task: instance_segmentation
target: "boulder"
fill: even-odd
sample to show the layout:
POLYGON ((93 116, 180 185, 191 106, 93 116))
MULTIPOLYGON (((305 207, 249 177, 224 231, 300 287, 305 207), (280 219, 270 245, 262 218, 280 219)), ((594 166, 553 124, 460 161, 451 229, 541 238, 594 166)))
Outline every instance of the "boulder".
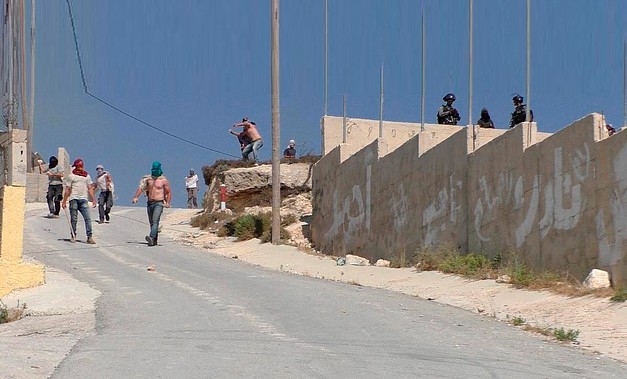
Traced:
POLYGON ((610 280, 609 273, 605 271, 597 269, 593 269, 584 281, 583 286, 587 288, 592 289, 609 288, 611 285, 610 280))
POLYGON ((368 259, 354 255, 347 254, 345 260, 346 258, 346 264, 350 265, 359 266, 369 266, 370 264, 368 259))
POLYGON ((378 259, 375 264, 376 267, 389 267, 390 265, 390 261, 382 259, 378 259))

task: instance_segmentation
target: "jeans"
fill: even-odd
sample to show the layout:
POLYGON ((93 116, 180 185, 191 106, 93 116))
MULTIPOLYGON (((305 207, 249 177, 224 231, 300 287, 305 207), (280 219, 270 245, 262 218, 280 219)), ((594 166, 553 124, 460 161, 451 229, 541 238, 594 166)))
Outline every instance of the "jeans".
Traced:
POLYGON ((247 145, 246 145, 242 151, 243 160, 248 162, 250 153, 252 152, 254 161, 258 163, 258 155, 257 151, 263 146, 263 142, 262 139, 259 139, 247 145))
POLYGON ((63 184, 53 185, 49 185, 46 197, 49 210, 49 214, 59 215, 60 211, 60 202, 63 196, 63 184))
POLYGON ((78 212, 80 211, 85 223, 86 234, 88 238, 92 236, 92 228, 88 200, 84 199, 73 199, 69 201, 69 203, 71 226, 75 237, 76 236, 77 226, 77 220, 78 212))
POLYGON ((105 215, 109 214, 113 205, 113 195, 111 191, 101 191, 99 195, 98 202, 99 218, 100 222, 105 220, 105 215))
POLYGON ((164 201, 148 201, 147 206, 147 210, 148 218, 150 226, 150 237, 152 237, 155 242, 157 241, 160 218, 162 214, 164 206, 164 201))
POLYGON ((197 196, 198 188, 196 187, 194 188, 187 188, 187 193, 188 197, 187 204, 187 208, 194 209, 198 208, 197 200, 197 196))

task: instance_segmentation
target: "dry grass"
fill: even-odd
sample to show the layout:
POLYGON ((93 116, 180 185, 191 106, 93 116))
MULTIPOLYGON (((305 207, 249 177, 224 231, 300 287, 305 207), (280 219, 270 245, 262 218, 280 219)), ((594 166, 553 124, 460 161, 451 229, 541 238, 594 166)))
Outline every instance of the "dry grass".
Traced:
POLYGON ((446 246, 424 248, 419 250, 412 256, 412 263, 417 269, 427 271, 439 271, 459 275, 473 279, 493 279, 506 274, 510 279, 510 284, 517 288, 523 288, 533 290, 545 290, 562 295, 571 297, 592 296, 607 298, 613 295, 612 299, 627 299, 627 294, 619 294, 619 290, 615 290, 611 288, 599 289, 589 289, 585 287, 574 277, 567 272, 559 272, 551 271, 535 272, 524 258, 524 254, 518 251, 510 251, 501 253, 494 257, 478 254, 461 254, 456 250, 446 246))
POLYGON ((22 318, 24 314, 26 307, 26 303, 20 306, 18 303, 18 307, 14 308, 8 308, 5 304, 0 301, 0 324, 16 321, 22 318))

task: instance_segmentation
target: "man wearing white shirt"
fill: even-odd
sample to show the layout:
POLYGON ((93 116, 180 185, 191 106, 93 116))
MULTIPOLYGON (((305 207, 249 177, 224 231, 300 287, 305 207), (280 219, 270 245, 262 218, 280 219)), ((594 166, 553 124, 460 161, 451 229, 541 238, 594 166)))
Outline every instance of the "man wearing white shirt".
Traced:
POLYGON ((188 198, 187 204, 187 208, 191 209, 195 209, 198 207, 197 202, 197 196, 198 190, 197 186, 198 178, 193 169, 189 169, 189 175, 185 178, 185 182, 188 198))

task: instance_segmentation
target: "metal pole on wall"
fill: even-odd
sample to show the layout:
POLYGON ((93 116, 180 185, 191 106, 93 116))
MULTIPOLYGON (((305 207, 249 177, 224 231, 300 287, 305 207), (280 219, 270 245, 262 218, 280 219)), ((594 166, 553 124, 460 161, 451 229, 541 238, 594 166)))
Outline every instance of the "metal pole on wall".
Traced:
POLYGON ((473 95, 473 0, 469 0, 469 90, 468 113, 468 125, 473 125, 472 117, 473 95))
POLYGON ((8 0, 7 7, 7 49, 9 58, 7 67, 9 72, 7 76, 8 84, 7 124, 7 127, 10 132, 14 127, 14 95, 13 90, 14 60, 14 47, 13 24, 13 0, 8 0))
POLYGON ((328 10, 327 12, 328 4, 328 0, 325 0, 324 3, 324 116, 328 115, 328 10))
MULTIPOLYGON (((29 134, 27 137, 27 150, 30 154, 32 151, 32 144, 34 133, 34 114, 35 92, 35 14, 35 0, 31 0, 31 27, 30 60, 30 96, 29 119, 29 134)), ((31 160, 29 156, 29 163, 31 160)))
POLYGON ((421 30, 422 38, 421 61, 421 132, 425 131, 424 115, 425 107, 425 28, 424 5, 424 0, 422 6, 422 32, 421 30))
POLYGON ((624 122, 623 127, 627 129, 627 39, 625 40, 624 41, 624 122))
POLYGON ((279 92, 279 13, 279 0, 271 0, 271 48, 272 52, 271 57, 271 84, 272 106, 272 239, 271 237, 272 244, 278 244, 280 241, 280 229, 281 225, 280 214, 280 158, 279 154, 280 134, 280 115, 279 92))
POLYGON ((342 143, 347 143, 347 112, 346 99, 346 95, 344 95, 343 98, 343 128, 342 143))
POLYGON ((527 38, 526 67, 526 95, 527 99, 526 114, 526 121, 531 120, 530 114, 531 110, 531 50, 531 1, 527 0, 527 9, 526 26, 527 38))
POLYGON ((383 64, 381 65, 380 74, 380 107, 379 128, 379 138, 383 138, 383 112, 384 94, 383 96, 384 77, 383 64))

